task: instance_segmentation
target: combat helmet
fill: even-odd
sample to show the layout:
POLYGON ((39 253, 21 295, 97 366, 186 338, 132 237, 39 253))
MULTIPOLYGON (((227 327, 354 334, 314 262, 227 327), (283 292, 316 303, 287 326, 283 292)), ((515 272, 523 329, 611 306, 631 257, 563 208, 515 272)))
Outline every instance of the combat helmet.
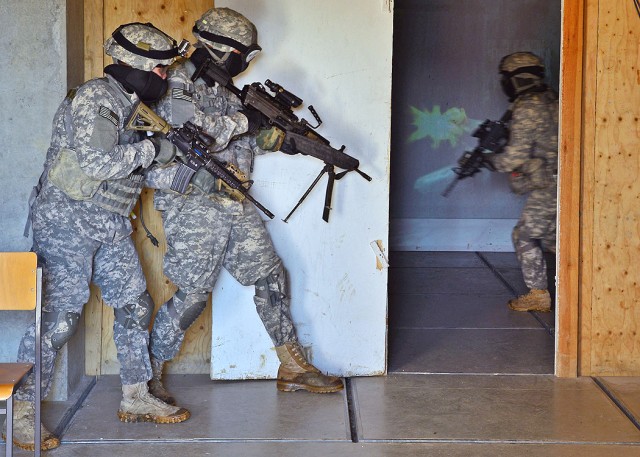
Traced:
POLYGON ((201 18, 197 20, 192 30, 194 35, 201 44, 205 46, 217 56, 216 60, 224 62, 237 50, 242 58, 242 71, 247 67, 249 62, 258 54, 261 48, 257 43, 257 31, 255 25, 244 16, 236 11, 229 8, 212 8, 203 14, 201 18))
POLYGON ((149 23, 141 23, 137 22, 122 25, 116 29, 104 44, 105 52, 115 60, 122 62, 134 68, 145 71, 150 71, 159 65, 171 65, 181 53, 175 40, 168 35, 149 23))
POLYGON ((499 71, 502 76, 502 86, 504 91, 512 100, 519 95, 531 89, 542 86, 545 73, 545 68, 541 59, 536 55, 530 52, 517 52, 508 55, 502 58, 499 65, 499 71))

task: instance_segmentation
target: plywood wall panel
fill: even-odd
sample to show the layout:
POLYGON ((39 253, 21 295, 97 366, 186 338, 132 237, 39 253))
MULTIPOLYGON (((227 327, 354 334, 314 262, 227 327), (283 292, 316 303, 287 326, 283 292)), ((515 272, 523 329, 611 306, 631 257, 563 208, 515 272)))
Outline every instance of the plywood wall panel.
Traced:
MULTIPOLYGON (((640 22, 632 2, 600 1, 598 12, 595 97, 593 181, 593 230, 591 274, 592 278, 590 321, 583 329, 590 340, 590 375, 640 375, 640 338, 637 333, 640 322, 640 282, 638 264, 640 256, 640 183, 638 179, 640 164, 638 125, 640 98, 638 75, 638 62, 640 22)), ((585 255, 588 248, 585 244, 585 255)))
MULTIPOLYGON (((85 78, 102 76, 104 66, 112 62, 103 52, 103 44, 111 32, 121 24, 132 22, 150 22, 179 41, 184 38, 193 41, 191 30, 194 22, 205 11, 215 5, 212 0, 148 0, 144 2, 133 0, 87 0, 85 4, 85 78)), ((153 209, 153 191, 145 190, 141 198, 145 223, 160 242, 160 247, 153 246, 141 226, 140 207, 135 209, 134 232, 133 237, 140 256, 148 283, 148 287, 157 308, 173 294, 175 287, 162 273, 162 260, 166 247, 160 215, 153 209)), ((95 288, 91 295, 91 299, 85 311, 85 321, 87 329, 86 354, 86 370, 88 374, 117 374, 119 369, 113 337, 113 312, 101 302, 99 291, 95 288)), ((166 369, 170 372, 193 373, 208 373, 211 345, 211 307, 209 306, 187 333, 183 347, 177 358, 166 369)))
POLYGON ((596 95, 595 89, 597 78, 597 56, 598 36, 591 31, 597 30, 599 14, 599 0, 587 0, 585 7, 586 15, 583 54, 583 102, 581 111, 576 110, 582 115, 584 126, 581 139, 582 147, 582 153, 581 166, 574 171, 581 179, 580 194, 581 198, 577 203, 580 210, 580 217, 575 223, 579 228, 579 238, 581 245, 578 259, 581 273, 576 289, 580 298, 580 327, 579 338, 581 351, 584 355, 579 358, 579 374, 591 373, 591 311, 593 275, 593 251, 591 247, 593 243, 593 214, 594 208, 593 201, 594 185, 595 143, 596 95))

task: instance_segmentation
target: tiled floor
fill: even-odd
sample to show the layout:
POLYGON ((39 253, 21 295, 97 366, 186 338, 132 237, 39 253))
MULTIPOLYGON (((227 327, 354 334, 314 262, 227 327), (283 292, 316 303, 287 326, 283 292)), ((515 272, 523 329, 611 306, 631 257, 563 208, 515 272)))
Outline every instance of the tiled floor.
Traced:
MULTIPOLYGON (((114 376, 103 376, 92 386, 78 411, 60 420, 71 404, 46 404, 45 419, 52 429, 60 422, 63 446, 44 455, 55 457, 86 456, 200 456, 213 455, 229 457, 361 456, 534 457, 640 457, 640 378, 595 378, 561 379, 553 377, 553 314, 510 313, 504 302, 523 288, 514 258, 510 254, 437 253, 391 253, 389 316, 389 376, 345 379, 346 389, 341 394, 277 393, 274 381, 212 382, 205 376, 170 376, 167 383, 180 402, 191 410, 192 416, 186 423, 169 425, 119 423, 115 415, 120 399, 119 379, 114 376)), ((15 456, 30 455, 20 451, 15 456)))

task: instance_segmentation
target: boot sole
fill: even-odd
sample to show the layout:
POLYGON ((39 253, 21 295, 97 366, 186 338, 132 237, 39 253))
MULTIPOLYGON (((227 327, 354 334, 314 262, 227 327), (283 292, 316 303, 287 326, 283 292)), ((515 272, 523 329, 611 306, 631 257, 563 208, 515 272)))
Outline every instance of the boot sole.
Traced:
POLYGON ((523 308, 512 307, 509 303, 509 308, 512 310, 516 311, 525 312, 531 311, 547 313, 552 311, 550 308, 539 308, 535 307, 523 308))
MULTIPOLYGON (((47 439, 41 443, 41 451, 44 451, 54 449, 60 446, 60 440, 54 437, 52 437, 47 439)), ((17 447, 24 450, 31 451, 35 451, 35 443, 24 443, 17 441, 14 437, 13 444, 17 447)), ((2 437, 6 444, 6 434, 3 432, 2 437)))
POLYGON ((304 390, 313 393, 332 393, 337 392, 343 390, 344 387, 342 383, 339 385, 334 386, 322 387, 312 386, 304 384, 287 382, 278 380, 277 383, 277 390, 284 392, 291 392, 300 390, 304 390))
POLYGON ((173 415, 169 416, 158 416, 151 414, 138 414, 123 412, 119 410, 117 414, 120 421, 128 423, 143 422, 149 422, 163 424, 179 423, 187 420, 190 416, 190 412, 182 407, 180 410, 173 415))

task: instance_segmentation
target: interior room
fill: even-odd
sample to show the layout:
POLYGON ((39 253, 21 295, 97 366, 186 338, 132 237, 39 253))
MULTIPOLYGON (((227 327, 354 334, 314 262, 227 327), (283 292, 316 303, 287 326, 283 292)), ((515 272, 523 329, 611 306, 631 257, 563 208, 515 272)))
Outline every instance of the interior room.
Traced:
MULTIPOLYGON (((51 121, 68 90, 99 76, 111 61, 103 44, 121 23, 150 22, 175 38, 194 41, 193 24, 209 8, 229 7, 246 15, 257 28, 261 52, 233 82, 238 87, 271 79, 304 101, 294 114, 311 122, 332 146, 353 156, 371 181, 352 171, 336 180, 327 205, 328 175, 315 157, 274 153, 255 157, 250 193, 276 216, 260 216, 287 271, 292 316, 305 357, 324 373, 340 378, 343 390, 331 393, 277 390, 280 358, 256 310, 253 287, 242 286, 223 270, 201 315, 189 326, 180 353, 163 368, 166 387, 191 417, 182 423, 126 422, 118 419, 123 392, 114 335, 114 312, 94 285, 75 334, 58 352, 51 391, 42 403, 42 423, 60 440, 60 446, 42 453, 51 457, 132 455, 323 456, 334 453, 347 456, 562 457, 637 456, 640 449, 640 356, 637 254, 640 249, 638 229, 638 44, 640 12, 631 0, 322 0, 89 0, 7 0, 0 3, 0 23, 8 52, 0 54, 0 107, 0 134, 5 140, 0 190, 0 252, 30 251, 33 235, 23 236, 31 191, 40 176, 52 133, 51 121), (478 146, 474 132, 485 120, 500 120, 510 104, 501 87, 498 65, 504 55, 521 50, 535 52, 544 63, 548 84, 560 94, 557 251, 545 253, 552 313, 510 311, 506 303, 527 291, 510 237, 526 198, 510 193, 506 175, 486 169, 460 180, 453 171, 462 155, 478 146), (317 177, 318 181, 292 216, 287 216, 317 177)), ((154 209, 154 191, 145 187, 131 216, 132 236, 156 312, 177 290, 162 270, 167 243, 160 213, 154 209), (141 223, 160 240, 155 247, 141 223)), ((1 311, 0 363, 15 362, 19 343, 33 316, 23 311, 1 311)), ((22 457, 34 452, 8 445, 3 435, 0 451, 22 457)))

